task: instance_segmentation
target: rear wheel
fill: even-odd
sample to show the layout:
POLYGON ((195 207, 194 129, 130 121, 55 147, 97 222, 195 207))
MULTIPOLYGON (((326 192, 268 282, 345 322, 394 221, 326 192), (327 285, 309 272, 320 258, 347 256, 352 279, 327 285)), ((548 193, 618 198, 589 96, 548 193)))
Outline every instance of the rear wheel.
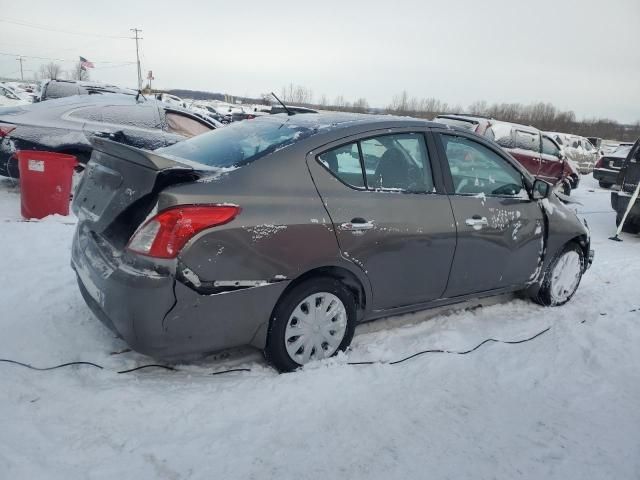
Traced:
POLYGON ((602 188, 610 188, 612 185, 612 183, 601 180, 599 180, 599 186, 602 188))
POLYGON ((533 300, 542 305, 547 306, 559 306, 568 302, 575 293, 580 283, 584 268, 584 254, 580 246, 574 243, 570 243, 556 256, 548 266, 545 272, 541 286, 537 294, 533 300))
POLYGON ((343 283, 336 279, 325 277, 315 277, 307 280, 294 287, 281 298, 276 307, 272 316, 265 351, 266 360, 282 372, 292 371, 309 362, 333 356, 339 351, 346 349, 351 342, 355 329, 356 307, 353 295, 343 283))

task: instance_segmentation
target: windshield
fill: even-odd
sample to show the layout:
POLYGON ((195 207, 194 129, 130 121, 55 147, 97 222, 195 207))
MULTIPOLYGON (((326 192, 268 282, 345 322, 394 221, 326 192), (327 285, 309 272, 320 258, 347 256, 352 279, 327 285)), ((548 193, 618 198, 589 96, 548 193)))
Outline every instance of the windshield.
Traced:
POLYGON ((316 130, 291 123, 289 119, 275 121, 263 119, 238 122, 230 125, 159 150, 156 152, 186 159, 209 166, 220 167, 227 167, 244 165, 275 151, 281 149, 313 134, 316 130))

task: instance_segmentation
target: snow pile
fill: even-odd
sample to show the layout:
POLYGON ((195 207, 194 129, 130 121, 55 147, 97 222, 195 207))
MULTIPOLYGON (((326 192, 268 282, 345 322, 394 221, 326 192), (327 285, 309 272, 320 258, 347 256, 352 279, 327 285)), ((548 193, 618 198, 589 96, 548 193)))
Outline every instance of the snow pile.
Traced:
POLYGON ((294 478, 298 479, 491 478, 624 479, 640 475, 640 298, 636 281, 640 275, 640 237, 625 236, 624 244, 605 240, 614 230, 614 215, 609 206, 609 192, 595 188, 589 176, 577 193, 593 231, 596 260, 572 302, 563 307, 546 309, 520 299, 468 310, 416 314, 360 326, 352 351, 287 375, 278 375, 251 351, 234 352, 182 366, 180 372, 148 370, 118 376, 115 371, 150 362, 148 358, 129 352, 113 354, 126 348, 91 315, 80 296, 69 263, 73 221, 20 222, 18 192, 6 183, 0 184, 0 242, 5 250, 0 286, 3 313, 0 317, 0 356, 43 366, 83 359, 105 365, 105 371, 82 366, 41 373, 0 363, 0 478, 95 479, 132 478, 294 478), (346 361, 398 359, 427 348, 467 349, 490 337, 511 341, 529 336, 551 325, 549 333, 522 345, 489 344, 469 355, 428 354, 397 365, 349 366, 346 361), (211 376, 211 372, 240 365, 252 371, 211 376))

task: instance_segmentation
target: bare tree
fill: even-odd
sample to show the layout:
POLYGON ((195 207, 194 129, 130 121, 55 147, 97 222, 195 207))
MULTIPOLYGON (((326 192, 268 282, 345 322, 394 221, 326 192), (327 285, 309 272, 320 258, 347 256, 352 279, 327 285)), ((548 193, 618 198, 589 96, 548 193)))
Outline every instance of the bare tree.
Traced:
POLYGON ((89 80, 90 76, 88 71, 82 67, 82 62, 78 61, 75 65, 73 69, 69 73, 69 77, 74 80, 78 80, 83 81, 89 80))
POLYGON ((40 65, 40 75, 41 79, 57 79, 61 78, 62 70, 61 65, 53 62, 49 62, 51 63, 40 65))

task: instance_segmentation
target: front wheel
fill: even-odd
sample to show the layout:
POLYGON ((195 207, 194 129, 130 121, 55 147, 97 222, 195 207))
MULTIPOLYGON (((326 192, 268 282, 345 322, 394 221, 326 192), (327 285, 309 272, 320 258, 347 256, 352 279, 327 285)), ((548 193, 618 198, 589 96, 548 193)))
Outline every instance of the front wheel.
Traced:
POLYGON ((355 330, 356 306, 354 296, 344 284, 336 279, 325 277, 317 277, 306 280, 284 294, 276 306, 272 316, 264 353, 267 361, 282 372, 292 371, 309 362, 330 357, 347 348, 351 342, 355 330))
POLYGON ((559 306, 568 302, 575 293, 580 283, 584 269, 585 260, 583 251, 576 243, 569 243, 551 262, 546 269, 541 286, 537 294, 533 300, 542 305, 547 306, 559 306))

